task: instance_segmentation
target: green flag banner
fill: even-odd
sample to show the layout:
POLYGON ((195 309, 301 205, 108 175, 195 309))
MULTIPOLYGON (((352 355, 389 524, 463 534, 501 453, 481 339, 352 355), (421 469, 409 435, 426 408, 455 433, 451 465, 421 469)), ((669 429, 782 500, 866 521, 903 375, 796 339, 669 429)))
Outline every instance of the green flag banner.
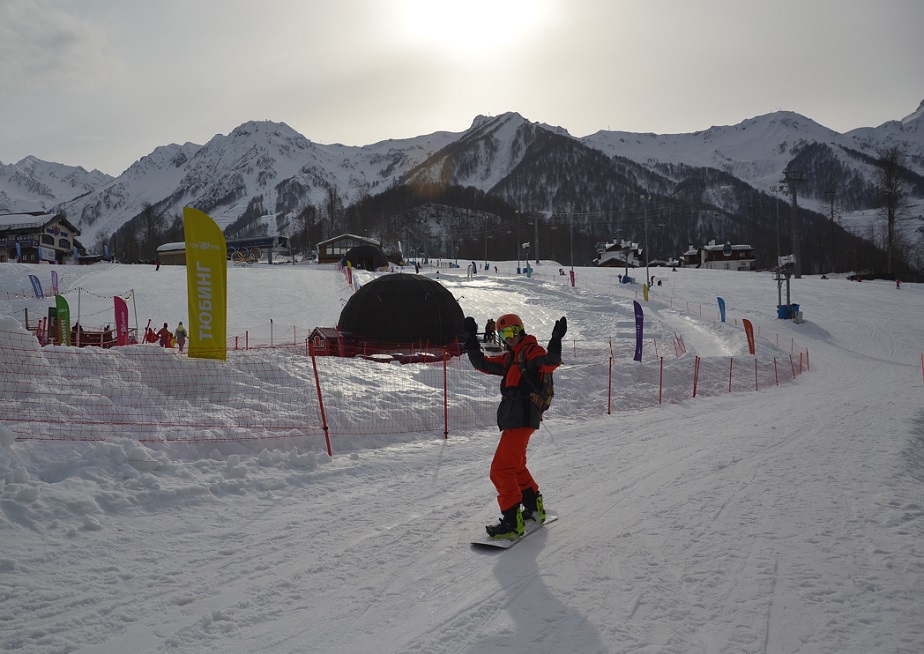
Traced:
POLYGON ((71 331, 69 305, 66 299, 61 295, 55 296, 56 312, 58 328, 58 344, 71 345, 70 338, 71 331))

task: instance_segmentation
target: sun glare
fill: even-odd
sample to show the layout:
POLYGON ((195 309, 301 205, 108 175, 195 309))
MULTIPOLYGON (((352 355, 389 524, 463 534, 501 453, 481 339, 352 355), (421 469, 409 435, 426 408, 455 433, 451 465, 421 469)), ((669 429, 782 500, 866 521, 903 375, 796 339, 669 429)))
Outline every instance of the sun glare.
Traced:
POLYGON ((536 0, 407 0, 403 5, 403 21, 407 39, 446 52, 466 55, 493 54, 513 45, 536 28, 541 21, 544 3, 536 0))

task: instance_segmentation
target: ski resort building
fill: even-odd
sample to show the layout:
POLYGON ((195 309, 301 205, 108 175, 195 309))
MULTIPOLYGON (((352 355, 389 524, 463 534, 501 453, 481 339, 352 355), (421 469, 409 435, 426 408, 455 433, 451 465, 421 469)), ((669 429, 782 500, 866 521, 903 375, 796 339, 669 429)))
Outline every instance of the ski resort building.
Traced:
POLYGON ((164 265, 186 265, 185 242, 164 243, 157 248, 157 260, 164 265))
POLYGON ((76 238, 81 232, 62 215, 37 212, 27 213, 0 214, 0 262, 15 261, 26 263, 54 263, 59 264, 79 262, 78 252, 82 247, 76 238))
POLYGON ((598 257, 595 261, 596 266, 603 267, 638 267, 645 264, 642 261, 642 249, 638 243, 621 240, 607 243, 602 242, 597 244, 598 257))
POLYGON ((351 234, 343 234, 317 244, 318 263, 336 263, 342 260, 349 251, 355 247, 363 245, 371 245, 377 248, 380 247, 380 243, 375 240, 351 234))
POLYGON ((713 240, 707 245, 697 249, 692 246, 683 254, 684 265, 698 268, 728 270, 754 270, 755 262, 754 248, 749 245, 732 245, 728 240, 725 244, 719 245, 713 240))

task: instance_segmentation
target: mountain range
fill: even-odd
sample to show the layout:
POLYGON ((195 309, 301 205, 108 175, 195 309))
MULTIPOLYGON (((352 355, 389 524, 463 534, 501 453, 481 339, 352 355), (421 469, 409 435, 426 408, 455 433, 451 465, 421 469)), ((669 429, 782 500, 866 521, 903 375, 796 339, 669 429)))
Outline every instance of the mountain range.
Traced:
MULTIPOLYGON (((174 224, 184 205, 205 210, 227 232, 260 220, 281 232, 294 230, 292 218, 310 206, 331 231, 358 231, 360 225, 348 219, 350 207, 367 206, 361 230, 383 241, 399 238, 401 230, 386 230, 384 217, 368 218, 376 213, 374 199, 399 189, 410 189, 420 204, 452 205, 435 195, 440 189, 469 188, 509 206, 524 221, 548 225, 566 215, 582 244, 624 236, 641 242, 643 221, 657 226, 658 247, 672 254, 689 243, 710 238, 771 242, 780 239, 780 219, 789 221, 791 197, 780 188, 784 170, 798 176, 798 212, 806 212, 809 239, 827 218, 838 230, 875 241, 875 230, 870 228, 880 202, 876 187, 877 156, 885 147, 898 146, 905 154, 907 193, 905 231, 912 244, 921 240, 924 225, 924 101, 911 115, 878 126, 838 133, 796 113, 781 111, 689 134, 663 135, 603 130, 578 139, 563 128, 532 122, 516 113, 477 117, 464 132, 443 132, 358 147, 313 142, 284 123, 251 121, 201 144, 165 145, 140 158, 118 177, 28 157, 15 164, 0 164, 0 211, 52 210, 64 213, 81 231, 81 242, 91 250, 95 242, 126 231, 147 207, 174 224)), ((439 236, 427 246, 435 253, 453 243, 477 242, 478 227, 464 210, 455 220, 459 233, 439 236)))

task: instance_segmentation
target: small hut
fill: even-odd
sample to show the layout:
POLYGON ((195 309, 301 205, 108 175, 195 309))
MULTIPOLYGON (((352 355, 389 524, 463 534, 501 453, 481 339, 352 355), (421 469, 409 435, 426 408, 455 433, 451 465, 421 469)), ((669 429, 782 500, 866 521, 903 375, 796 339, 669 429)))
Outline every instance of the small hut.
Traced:
POLYGON ((340 356, 341 352, 340 341, 340 334, 336 328, 324 327, 317 327, 310 333, 309 338, 313 352, 319 356, 340 356))

